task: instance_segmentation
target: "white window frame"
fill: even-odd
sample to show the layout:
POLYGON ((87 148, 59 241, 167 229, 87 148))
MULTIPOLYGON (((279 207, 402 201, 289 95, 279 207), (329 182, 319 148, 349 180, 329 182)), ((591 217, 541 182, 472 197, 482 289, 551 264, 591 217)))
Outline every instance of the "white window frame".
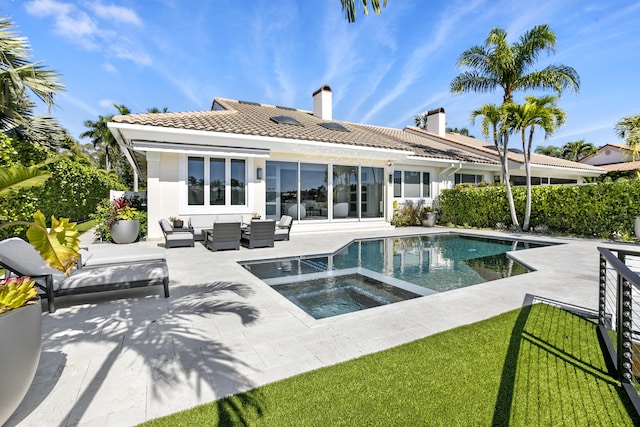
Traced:
POLYGON ((179 171, 180 212, 185 214, 212 213, 251 213, 253 208, 254 202, 252 197, 253 191, 252 180, 254 177, 252 172, 254 168, 254 163, 253 159, 240 156, 227 157, 213 155, 193 154, 182 154, 179 163, 180 166, 179 171), (189 157, 194 158, 204 158, 204 205, 188 205, 188 161, 189 157), (225 159, 225 205, 210 205, 210 159, 225 159), (242 205, 231 205, 231 160, 241 160, 245 162, 245 203, 242 205))
POLYGON ((435 171, 431 169, 404 167, 402 168, 396 168, 393 173, 394 178, 391 184, 391 193, 394 199, 400 199, 416 201, 422 200, 425 201, 430 201, 433 199, 434 189, 434 181, 435 171), (419 185, 420 191, 420 197, 409 197, 405 196, 405 172, 415 172, 419 173, 420 179, 419 185), (395 196, 395 173, 400 171, 401 177, 401 196, 395 196), (423 191, 424 189, 424 182, 423 184, 424 173, 429 173, 429 195, 425 196, 423 191))

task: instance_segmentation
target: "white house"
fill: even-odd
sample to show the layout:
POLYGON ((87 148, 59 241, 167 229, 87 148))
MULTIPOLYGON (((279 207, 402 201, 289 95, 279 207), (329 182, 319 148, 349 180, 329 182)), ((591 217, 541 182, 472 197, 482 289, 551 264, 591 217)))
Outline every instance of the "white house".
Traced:
MULTIPOLYGON (((241 214, 248 218, 255 213, 267 218, 279 219, 282 214, 290 214, 296 221, 296 230, 364 226, 389 223, 394 202, 417 201, 431 204, 443 188, 451 188, 458 182, 500 181, 500 164, 492 143, 445 132, 445 112, 443 108, 429 111, 427 130, 409 126, 402 129, 389 128, 332 120, 332 88, 324 86, 313 93, 313 111, 227 99, 215 98, 210 111, 174 113, 138 114, 115 116, 109 127, 134 168, 146 180, 149 221, 149 239, 162 237, 156 221, 172 216, 192 216, 202 214, 241 214)), ((603 171, 597 167, 539 155, 532 155, 532 172, 535 184, 580 183, 584 177, 599 176, 603 171)), ((510 167, 516 184, 524 179, 523 155, 514 151, 510 156, 510 167)))
POLYGON ((633 157, 633 149, 627 145, 617 144, 607 144, 597 149, 596 153, 579 160, 580 163, 597 166, 603 169, 607 172, 622 172, 640 170, 640 161, 634 160, 633 157))

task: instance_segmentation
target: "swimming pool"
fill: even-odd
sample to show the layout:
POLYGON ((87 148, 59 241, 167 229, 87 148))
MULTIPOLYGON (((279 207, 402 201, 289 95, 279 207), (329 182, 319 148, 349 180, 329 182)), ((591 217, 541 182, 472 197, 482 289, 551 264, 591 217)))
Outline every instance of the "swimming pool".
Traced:
POLYGON ((492 238, 448 233, 360 240, 356 240, 335 253, 245 262, 240 263, 245 268, 306 312, 317 319, 328 317, 460 288, 498 279, 527 273, 529 269, 508 256, 507 252, 551 245, 547 243, 492 238))

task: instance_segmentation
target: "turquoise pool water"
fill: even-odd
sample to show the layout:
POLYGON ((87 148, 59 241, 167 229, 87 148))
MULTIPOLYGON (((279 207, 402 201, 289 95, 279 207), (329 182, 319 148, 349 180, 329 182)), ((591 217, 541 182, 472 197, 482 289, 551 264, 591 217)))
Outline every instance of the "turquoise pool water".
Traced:
POLYGON ((355 241, 333 254, 285 258, 240 263, 248 270, 316 319, 328 317, 418 297, 460 288, 498 279, 527 273, 529 269, 508 256, 507 252, 550 245, 544 243, 481 237, 458 234, 432 234, 427 235, 360 240, 355 241))

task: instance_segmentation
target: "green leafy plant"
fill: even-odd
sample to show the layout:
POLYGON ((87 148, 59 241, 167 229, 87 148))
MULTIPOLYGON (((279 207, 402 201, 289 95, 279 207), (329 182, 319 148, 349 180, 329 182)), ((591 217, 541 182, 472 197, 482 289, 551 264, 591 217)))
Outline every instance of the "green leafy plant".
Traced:
POLYGON ((417 203, 413 203, 412 201, 405 201, 394 214, 395 218, 395 223, 398 227, 419 225, 420 221, 420 213, 421 205, 417 203))
POLYGON ((0 280, 0 314, 22 307, 37 299, 37 291, 34 286, 35 285, 35 281, 28 277, 21 277, 19 278, 10 278, 0 280))
POLYGON ((142 211, 134 205, 136 202, 123 197, 112 201, 108 199, 103 199, 98 206, 95 214, 90 215, 93 220, 97 223, 95 230, 96 234, 103 240, 111 240, 111 235, 110 228, 113 223, 119 220, 140 220, 140 234, 146 233, 147 225, 147 217, 146 212, 142 211))

